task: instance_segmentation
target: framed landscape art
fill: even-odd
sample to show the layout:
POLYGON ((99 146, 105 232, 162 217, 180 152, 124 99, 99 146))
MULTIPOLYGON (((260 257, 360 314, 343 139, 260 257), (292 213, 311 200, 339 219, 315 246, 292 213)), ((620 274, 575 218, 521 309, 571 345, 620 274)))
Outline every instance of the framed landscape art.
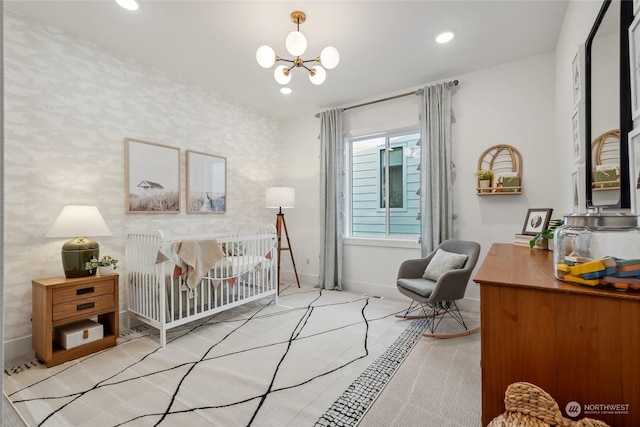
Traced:
POLYGON ((572 145, 573 157, 574 163, 579 163, 584 161, 584 129, 583 113, 584 103, 580 103, 574 110, 572 116, 572 145))
POLYGON ((179 148, 129 138, 125 138, 125 209, 127 213, 180 213, 180 152, 179 148))
POLYGON ((574 109, 583 98, 584 82, 585 78, 584 65, 585 52, 585 48, 584 44, 580 44, 576 53, 572 61, 572 97, 574 109))
POLYGON ((226 158, 200 152, 187 150, 186 155, 187 181, 187 213, 226 213, 226 158))

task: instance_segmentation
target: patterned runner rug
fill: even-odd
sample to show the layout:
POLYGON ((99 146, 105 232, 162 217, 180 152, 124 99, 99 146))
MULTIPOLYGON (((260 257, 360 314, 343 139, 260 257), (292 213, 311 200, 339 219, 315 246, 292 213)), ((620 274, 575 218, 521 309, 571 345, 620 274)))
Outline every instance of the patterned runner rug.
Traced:
POLYGON ((26 421, 32 426, 187 426, 204 425, 229 426, 309 426, 356 425, 420 337, 427 324, 422 321, 403 321, 394 317, 406 307, 396 302, 350 293, 291 286, 282 292, 277 306, 271 299, 261 300, 170 331, 167 349, 159 349, 158 335, 154 328, 144 327, 122 335, 116 347, 50 369, 34 361, 6 367, 4 379, 4 391, 26 421))

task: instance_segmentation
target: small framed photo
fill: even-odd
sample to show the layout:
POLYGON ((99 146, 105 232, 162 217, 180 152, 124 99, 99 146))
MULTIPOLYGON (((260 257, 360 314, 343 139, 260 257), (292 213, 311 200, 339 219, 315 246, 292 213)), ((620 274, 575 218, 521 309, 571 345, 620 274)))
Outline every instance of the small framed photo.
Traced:
POLYGON ((629 37, 629 46, 631 98, 632 119, 634 120, 640 117, 640 28, 640 15, 637 15, 629 27, 628 31, 629 37))
POLYGON ((583 109, 585 104, 581 101, 574 109, 572 115, 572 147, 574 164, 584 161, 584 154, 585 150, 584 143, 584 130, 583 109))
POLYGON ((630 204, 631 212, 637 215, 640 211, 640 133, 640 126, 628 134, 629 175, 630 179, 630 204))
POLYGON ((188 150, 187 149, 186 155, 187 180, 186 184, 187 192, 187 213, 226 213, 226 158, 214 155, 188 150))
POLYGON ((585 67, 584 64, 585 58, 585 48, 584 44, 580 44, 572 62, 572 83, 573 95, 572 97, 574 109, 583 98, 583 96, 585 73, 584 71, 585 67))
POLYGON ((572 174, 572 189, 573 211, 575 213, 586 213, 586 197, 585 190, 586 186, 585 177, 585 166, 578 166, 576 170, 572 174))
POLYGON ((178 148, 130 138, 125 138, 125 207, 126 213, 180 213, 180 149, 178 148))
POLYGON ((540 232, 546 229, 549 223, 553 209, 549 208, 532 208, 528 210, 524 224, 523 229, 521 234, 528 235, 535 235, 540 232))

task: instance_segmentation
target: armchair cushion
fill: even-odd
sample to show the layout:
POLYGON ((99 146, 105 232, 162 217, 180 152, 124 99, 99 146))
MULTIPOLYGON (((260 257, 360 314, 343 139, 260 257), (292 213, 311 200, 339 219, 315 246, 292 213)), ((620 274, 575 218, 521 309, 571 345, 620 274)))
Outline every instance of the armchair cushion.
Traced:
POLYGON ((398 279, 397 284, 401 287, 412 292, 417 294, 425 298, 427 298, 431 295, 435 288, 436 283, 432 281, 420 278, 410 279, 412 278, 401 278, 403 279, 398 279))
POLYGON ((436 252, 428 264, 424 272, 422 278, 434 281, 437 281, 442 274, 451 270, 462 268, 468 259, 468 255, 448 252, 438 248, 436 252))

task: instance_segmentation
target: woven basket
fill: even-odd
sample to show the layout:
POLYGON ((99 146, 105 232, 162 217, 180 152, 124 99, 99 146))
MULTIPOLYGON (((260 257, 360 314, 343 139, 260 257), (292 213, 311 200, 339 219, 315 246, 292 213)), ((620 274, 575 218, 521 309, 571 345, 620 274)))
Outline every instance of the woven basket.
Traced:
POLYGON ((556 427, 609 427, 605 422, 586 418, 578 421, 574 421, 563 417, 555 400, 545 391, 533 384, 525 382, 517 382, 508 386, 505 395, 505 404, 506 412, 493 419, 487 427, 556 427))

